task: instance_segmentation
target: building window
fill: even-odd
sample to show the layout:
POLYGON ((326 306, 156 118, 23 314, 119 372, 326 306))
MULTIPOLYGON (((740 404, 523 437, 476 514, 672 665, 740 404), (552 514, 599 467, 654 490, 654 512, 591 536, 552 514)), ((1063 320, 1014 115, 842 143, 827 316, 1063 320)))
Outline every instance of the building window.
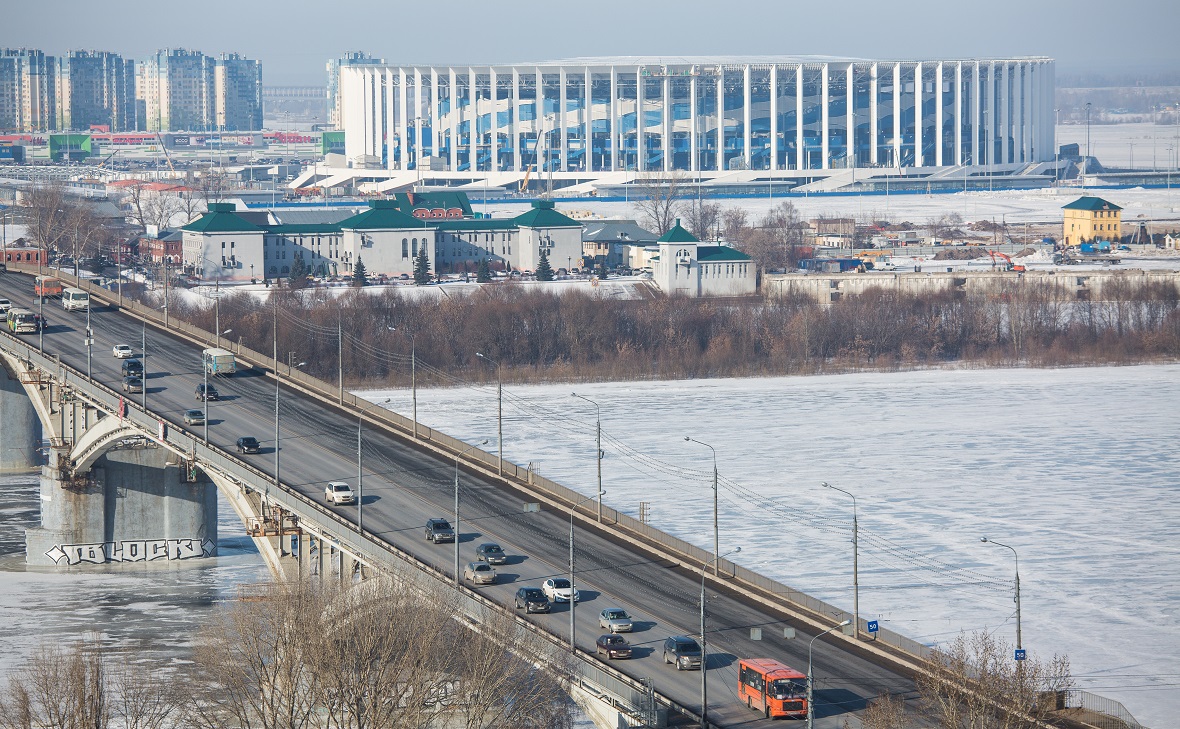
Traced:
POLYGON ((408 249, 408 238, 403 238, 401 242, 402 250, 402 255, 401 253, 403 259, 408 258, 409 254, 408 249))

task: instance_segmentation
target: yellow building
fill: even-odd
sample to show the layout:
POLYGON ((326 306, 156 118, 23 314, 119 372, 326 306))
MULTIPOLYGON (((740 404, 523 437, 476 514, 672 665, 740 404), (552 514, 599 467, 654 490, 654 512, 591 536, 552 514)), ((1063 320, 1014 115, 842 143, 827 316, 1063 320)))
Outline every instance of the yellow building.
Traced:
POLYGON ((1078 246, 1082 243, 1096 240, 1117 243, 1121 236, 1121 207, 1097 197, 1085 196, 1064 206, 1063 231, 1063 243, 1068 246, 1078 246))

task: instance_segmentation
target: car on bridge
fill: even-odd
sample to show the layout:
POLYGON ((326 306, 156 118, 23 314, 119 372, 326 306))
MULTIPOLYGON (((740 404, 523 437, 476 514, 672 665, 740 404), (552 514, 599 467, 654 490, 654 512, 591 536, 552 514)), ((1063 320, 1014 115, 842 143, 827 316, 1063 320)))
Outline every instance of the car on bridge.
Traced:
POLYGON ((630 632, 633 630, 633 624, 631 616, 624 610, 620 608, 608 608, 601 611, 599 617, 599 624, 601 628, 606 629, 611 633, 630 632))
POLYGON ((203 425, 206 421, 203 410, 199 409, 189 409, 184 412, 183 418, 184 422, 189 425, 203 425))
POLYGON ((0 298, 0 314, 6 314, 12 308, 12 304, 10 300, 5 298, 0 298))
POLYGON ((142 376, 144 372, 143 364, 139 359, 133 358, 123 360, 121 367, 121 372, 123 377, 136 376, 142 376))
POLYGON ((436 544, 447 542, 453 542, 457 539, 455 532, 447 520, 439 518, 433 518, 427 520, 425 527, 425 538, 430 541, 436 544))
POLYGON ((551 609, 551 604, 543 591, 539 588, 526 586, 518 589, 515 595, 515 605, 516 609, 523 609, 528 613, 548 613, 551 609))
POLYGON ((496 580, 496 571, 489 564, 482 562, 473 562, 468 564, 464 571, 463 579, 467 581, 471 581, 474 584, 494 584, 496 580))
POLYGON ((325 488, 325 499, 335 505, 355 503, 356 499, 355 494, 347 483, 341 482, 329 482, 325 488))
POLYGON ((500 545, 493 543, 481 543, 477 549, 477 554, 476 559, 491 565, 501 565, 505 563, 506 559, 506 555, 500 545))
MULTIPOLYGON (((550 578, 543 583, 542 589, 546 596, 554 603, 564 603, 570 601, 572 587, 570 581, 564 578, 550 578)), ((573 590, 573 598, 574 602, 580 602, 580 592, 573 590)))
POLYGON ((127 359, 133 357, 133 350, 131 346, 126 344, 115 344, 112 350, 112 353, 115 358, 122 359, 127 359))
POLYGON ((260 452, 261 445, 257 438, 250 436, 244 436, 237 439, 236 446, 237 452, 241 454, 256 454, 260 452))
POLYGON ((122 385, 122 389, 124 393, 143 393, 144 386, 141 378, 137 376, 127 376, 123 378, 122 385))
POLYGON ((205 385, 203 382, 196 385, 194 393, 196 401, 206 401, 210 400, 217 401, 220 399, 218 391, 213 385, 205 385))
POLYGON ((596 655, 605 655, 608 659, 623 658, 632 658, 632 647, 624 638, 613 633, 599 636, 596 642, 596 655))
POLYGON ((702 661, 702 651, 700 646, 693 638, 683 635, 675 635, 666 639, 663 646, 663 660, 665 664, 674 663, 677 670, 700 670, 702 661))

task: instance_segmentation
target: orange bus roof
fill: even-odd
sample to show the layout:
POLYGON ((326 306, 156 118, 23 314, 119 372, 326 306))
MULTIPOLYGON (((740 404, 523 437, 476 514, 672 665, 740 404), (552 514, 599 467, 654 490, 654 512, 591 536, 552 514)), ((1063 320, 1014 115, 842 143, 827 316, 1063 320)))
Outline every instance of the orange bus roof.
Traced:
POLYGON ((743 659, 739 662, 748 666, 758 671, 763 674, 769 679, 789 679, 806 678, 806 674, 794 669, 789 666, 774 659, 764 658, 758 658, 754 659, 743 659))

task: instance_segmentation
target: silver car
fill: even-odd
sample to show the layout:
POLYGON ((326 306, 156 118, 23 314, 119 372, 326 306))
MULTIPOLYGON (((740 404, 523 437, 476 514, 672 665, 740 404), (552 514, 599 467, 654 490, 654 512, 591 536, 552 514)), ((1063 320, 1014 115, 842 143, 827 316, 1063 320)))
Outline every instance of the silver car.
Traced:
POLYGON ((601 611, 599 617, 599 623, 600 627, 607 630, 611 633, 630 632, 633 630, 633 624, 631 616, 624 610, 620 608, 608 608, 601 611))
POLYGON ((496 579, 496 573, 493 567, 486 563, 482 562, 474 562, 468 564, 464 571, 464 580, 470 581, 474 584, 493 584, 496 579))

